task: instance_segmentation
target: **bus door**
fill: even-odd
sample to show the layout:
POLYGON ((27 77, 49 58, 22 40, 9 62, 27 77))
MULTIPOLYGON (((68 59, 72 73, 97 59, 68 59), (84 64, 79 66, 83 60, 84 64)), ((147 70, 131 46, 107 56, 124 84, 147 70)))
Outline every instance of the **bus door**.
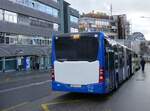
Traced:
POLYGON ((135 72, 135 55, 133 51, 132 53, 132 74, 136 73, 135 72))
POLYGON ((130 76, 132 73, 132 53, 129 49, 128 61, 129 68, 129 72, 128 72, 130 76))
POLYGON ((118 72, 121 77, 120 76, 121 80, 122 82, 124 80, 123 76, 124 78, 124 57, 123 53, 124 55, 123 48, 124 47, 119 47, 118 50, 118 60, 119 64, 117 65, 119 65, 118 72))
POLYGON ((114 85, 114 74, 115 70, 113 69, 115 69, 114 62, 114 50, 108 48, 106 51, 106 71, 109 75, 109 84, 110 82, 109 87, 111 89, 113 89, 114 85))
POLYGON ((124 57, 123 61, 124 59, 123 72, 123 76, 124 80, 126 80, 128 76, 128 72, 127 59, 127 51, 124 47, 124 51, 122 52, 124 52, 123 57, 124 55, 123 59, 124 57))
POLYGON ((115 74, 118 74, 118 79, 119 81, 117 82, 121 82, 121 76, 119 72, 119 59, 118 61, 119 58, 117 45, 116 45, 112 48, 114 48, 114 64, 115 74))
POLYGON ((130 69, 131 67, 130 72, 131 76, 132 74, 133 70, 132 72, 133 69, 132 68, 133 63, 132 65, 132 53, 131 51, 130 58, 130 69))

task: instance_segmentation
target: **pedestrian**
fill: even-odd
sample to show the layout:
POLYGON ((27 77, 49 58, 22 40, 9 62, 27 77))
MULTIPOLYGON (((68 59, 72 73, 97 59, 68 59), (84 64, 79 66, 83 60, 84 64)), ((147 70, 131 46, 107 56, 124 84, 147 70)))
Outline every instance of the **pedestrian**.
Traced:
POLYGON ((142 72, 144 72, 145 67, 145 63, 146 63, 143 57, 141 59, 140 65, 141 63, 142 72))
POLYGON ((39 70, 39 63, 36 63, 36 70, 39 70))

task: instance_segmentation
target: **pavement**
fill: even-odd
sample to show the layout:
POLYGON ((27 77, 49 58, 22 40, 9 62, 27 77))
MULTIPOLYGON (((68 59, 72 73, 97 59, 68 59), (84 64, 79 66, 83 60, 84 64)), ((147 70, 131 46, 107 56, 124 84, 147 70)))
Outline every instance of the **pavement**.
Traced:
POLYGON ((150 74, 149 76, 150 68, 150 64, 147 64, 145 68, 145 73, 142 73, 141 70, 139 71, 121 86, 117 91, 107 95, 84 94, 76 93, 61 92, 57 92, 51 91, 51 87, 50 83, 51 81, 49 78, 48 74, 42 75, 43 76, 38 76, 36 80, 34 82, 32 78, 28 78, 21 82, 21 81, 17 82, 18 87, 14 86, 8 87, 10 84, 9 85, 4 87, 0 89, 0 111, 53 111, 150 111, 150 74), (23 85, 19 85, 21 84, 25 82, 25 81, 29 81, 23 85))
POLYGON ((35 77, 39 75, 42 75, 50 73, 50 70, 35 70, 31 71, 23 71, 17 72, 19 71, 7 72, 0 72, 0 84, 1 84, 13 81, 18 81, 18 79, 22 79, 26 78, 35 77))

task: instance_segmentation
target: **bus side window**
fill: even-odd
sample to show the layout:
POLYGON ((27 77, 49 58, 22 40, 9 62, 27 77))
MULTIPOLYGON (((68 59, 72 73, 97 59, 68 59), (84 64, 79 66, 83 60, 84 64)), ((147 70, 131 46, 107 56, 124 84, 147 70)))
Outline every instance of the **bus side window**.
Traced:
POLYGON ((115 55, 115 69, 118 69, 118 58, 116 54, 115 55), (117 61, 116 62, 116 60, 117 60, 117 61))
POLYGON ((125 63, 124 48, 122 47, 120 47, 119 50, 119 68, 123 68, 125 63))
POLYGON ((109 71, 107 70, 109 70, 108 67, 108 63, 109 65, 108 60, 108 54, 109 56, 108 52, 109 48, 109 44, 107 40, 105 38, 105 70, 109 71))
POLYGON ((114 70, 114 52, 109 52, 109 56, 108 59, 109 65, 108 66, 110 71, 114 70))
POLYGON ((114 60, 115 64, 113 65, 115 65, 115 69, 118 69, 118 50, 116 44, 114 47, 114 60))
POLYGON ((107 71, 111 71, 114 70, 114 52, 109 50, 109 51, 106 52, 105 60, 106 58, 105 62, 106 60, 105 67, 107 71))
POLYGON ((110 71, 114 70, 114 51, 111 47, 113 46, 109 46, 111 45, 105 40, 105 45, 106 49, 105 58, 106 59, 105 62, 106 62, 105 65, 106 70, 110 71))
POLYGON ((108 52, 106 50, 105 55, 105 68, 108 72, 108 52))

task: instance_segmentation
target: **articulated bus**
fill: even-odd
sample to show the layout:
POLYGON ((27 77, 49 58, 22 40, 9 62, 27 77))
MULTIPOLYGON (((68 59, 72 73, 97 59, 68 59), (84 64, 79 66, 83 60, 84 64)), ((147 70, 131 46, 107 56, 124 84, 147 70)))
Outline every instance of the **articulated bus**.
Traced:
MULTIPOLYGON (((132 75, 137 70, 132 70, 133 53, 130 49, 125 46, 124 46, 105 36, 104 33, 100 32, 88 32, 84 33, 72 33, 66 34, 54 35, 52 41, 52 49, 51 58, 52 66, 51 70, 52 82, 52 90, 55 91, 60 91, 73 92, 84 93, 107 94, 114 90, 118 88, 121 83, 122 83, 132 75)), ((136 58, 136 56, 133 57, 136 58)))

